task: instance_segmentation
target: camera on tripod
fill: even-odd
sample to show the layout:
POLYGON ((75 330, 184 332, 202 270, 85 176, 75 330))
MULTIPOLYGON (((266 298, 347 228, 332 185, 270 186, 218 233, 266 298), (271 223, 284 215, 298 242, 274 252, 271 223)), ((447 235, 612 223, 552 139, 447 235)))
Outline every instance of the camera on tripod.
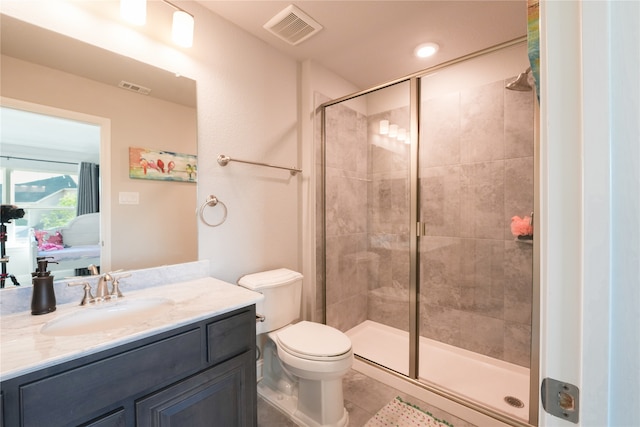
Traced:
POLYGON ((9 223, 13 220, 22 218, 25 213, 24 209, 19 208, 14 205, 1 205, 0 218, 1 225, 0 226, 0 259, 1 263, 0 284, 0 288, 4 288, 6 278, 10 278, 15 286, 21 286, 13 274, 7 274, 7 263, 9 262, 9 258, 6 254, 5 243, 7 239, 7 228, 5 224, 9 223))
POLYGON ((19 208, 14 205, 1 205, 0 219, 1 223, 6 224, 4 223, 9 223, 14 219, 19 219, 23 217, 25 213, 24 209, 19 208))

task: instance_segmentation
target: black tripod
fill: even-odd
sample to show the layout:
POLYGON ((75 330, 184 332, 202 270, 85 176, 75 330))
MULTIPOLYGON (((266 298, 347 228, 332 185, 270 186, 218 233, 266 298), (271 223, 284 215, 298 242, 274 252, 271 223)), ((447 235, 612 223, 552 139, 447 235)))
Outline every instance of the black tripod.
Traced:
POLYGON ((0 288, 5 288, 5 281, 7 277, 10 278, 15 286, 20 286, 20 285, 15 276, 7 273, 7 264, 9 261, 9 257, 6 256, 6 249, 5 245, 7 238, 7 228, 4 222, 2 222, 0 228, 0 247, 1 257, 0 259, 2 272, 0 276, 0 288))
POLYGON ((7 239, 7 229, 6 224, 11 222, 12 219, 18 219, 24 217, 25 211, 13 205, 1 205, 0 214, 0 221, 1 225, 0 232, 0 244, 2 271, 0 278, 0 288, 4 288, 6 278, 9 277, 15 286, 20 286, 20 285, 14 275, 7 274, 7 267, 6 265, 9 261, 9 257, 6 256, 6 250, 5 243, 7 239))

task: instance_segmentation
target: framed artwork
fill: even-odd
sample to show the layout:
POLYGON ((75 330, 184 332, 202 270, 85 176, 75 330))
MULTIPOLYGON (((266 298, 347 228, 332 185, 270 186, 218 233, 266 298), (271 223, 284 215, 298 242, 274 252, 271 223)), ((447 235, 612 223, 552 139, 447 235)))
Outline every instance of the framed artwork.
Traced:
POLYGON ((540 101, 540 50, 539 27, 539 0, 528 0, 528 17, 527 26, 528 54, 536 88, 536 95, 539 103, 540 101))
POLYGON ((129 147, 129 177, 133 179, 143 179, 169 181, 192 182, 197 182, 197 156, 195 155, 156 150, 147 148, 129 147))

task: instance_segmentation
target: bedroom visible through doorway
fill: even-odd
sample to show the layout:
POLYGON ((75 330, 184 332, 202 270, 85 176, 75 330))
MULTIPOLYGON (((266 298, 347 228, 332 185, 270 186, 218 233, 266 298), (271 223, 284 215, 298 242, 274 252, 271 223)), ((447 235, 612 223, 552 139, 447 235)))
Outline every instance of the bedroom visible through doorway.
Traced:
POLYGON ((3 205, 12 205, 24 210, 24 216, 3 224, 6 228, 4 255, 10 257, 4 273, 5 287, 15 284, 28 285, 38 256, 47 256, 60 264, 50 264, 52 274, 59 277, 77 275, 91 263, 100 263, 100 223, 99 214, 91 221, 86 221, 78 239, 78 232, 70 231, 66 243, 63 235, 78 215, 77 209, 80 165, 89 166, 94 172, 93 186, 97 205, 92 211, 99 211, 99 175, 101 136, 101 126, 61 116, 15 108, 3 105, 0 111, 2 121, 0 171, 1 201, 3 205), (91 232, 94 236, 85 236, 91 232))

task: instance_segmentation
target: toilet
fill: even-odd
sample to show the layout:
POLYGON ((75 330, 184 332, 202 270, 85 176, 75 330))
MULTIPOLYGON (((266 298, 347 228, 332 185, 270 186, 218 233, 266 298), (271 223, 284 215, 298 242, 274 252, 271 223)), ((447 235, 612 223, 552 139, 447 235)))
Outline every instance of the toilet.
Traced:
POLYGON ((344 407, 342 384, 342 378, 351 368, 353 361, 353 353, 350 339, 342 332, 327 325, 306 321, 295 323, 300 317, 302 286, 302 274, 291 270, 282 268, 246 275, 240 278, 237 285, 264 294, 264 299, 255 306, 257 314, 261 320, 256 323, 257 342, 260 355, 258 362, 258 394, 300 425, 314 427, 342 427, 348 425, 348 413, 344 407))

